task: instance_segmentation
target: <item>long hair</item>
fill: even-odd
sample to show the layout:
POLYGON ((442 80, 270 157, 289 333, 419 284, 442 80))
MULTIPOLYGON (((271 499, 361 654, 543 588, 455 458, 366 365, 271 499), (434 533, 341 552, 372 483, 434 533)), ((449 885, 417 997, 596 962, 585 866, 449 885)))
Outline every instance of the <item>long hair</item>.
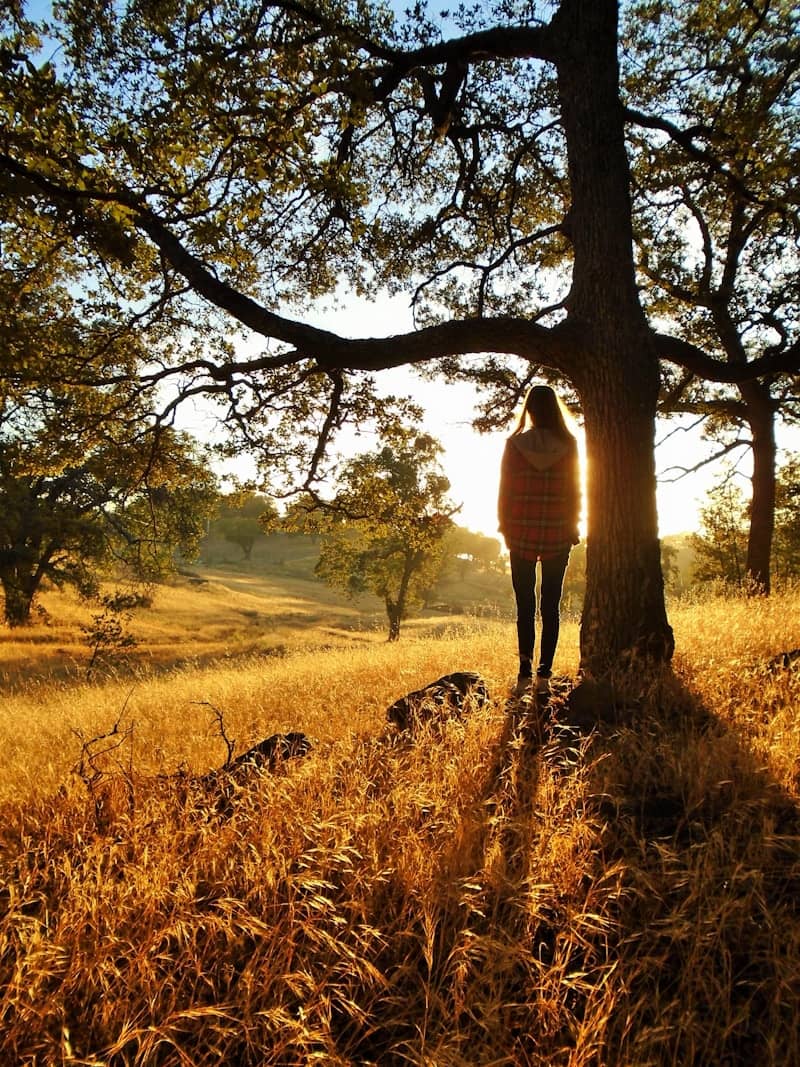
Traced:
POLYGON ((523 432, 527 425, 548 430, 560 438, 569 441, 575 441, 574 435, 569 427, 563 404, 551 387, 544 385, 535 385, 529 389, 521 412, 512 432, 512 436, 523 432))

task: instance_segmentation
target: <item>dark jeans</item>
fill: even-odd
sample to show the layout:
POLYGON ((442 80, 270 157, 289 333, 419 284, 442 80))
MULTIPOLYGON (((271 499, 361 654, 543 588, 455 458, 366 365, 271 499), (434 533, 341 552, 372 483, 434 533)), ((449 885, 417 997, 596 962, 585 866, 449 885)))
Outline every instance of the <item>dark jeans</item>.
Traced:
MULTIPOLYGON (((559 555, 540 561, 541 577, 539 596, 539 609, 542 621, 542 629, 539 666, 536 674, 549 678, 559 635, 559 610, 564 576, 569 557, 569 548, 559 555)), ((517 623, 518 643, 520 658, 532 660, 535 639, 536 591, 536 562, 521 558, 511 551, 510 556, 512 580, 517 606, 517 623)))

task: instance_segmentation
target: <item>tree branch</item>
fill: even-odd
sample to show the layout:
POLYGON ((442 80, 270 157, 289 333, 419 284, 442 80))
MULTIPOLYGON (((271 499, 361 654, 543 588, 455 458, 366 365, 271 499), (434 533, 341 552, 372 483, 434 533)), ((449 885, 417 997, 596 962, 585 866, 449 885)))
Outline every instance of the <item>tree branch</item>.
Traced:
POLYGON ((392 52, 387 67, 382 71, 377 72, 381 82, 376 95, 378 99, 385 99, 406 75, 417 68, 450 64, 463 64, 489 59, 539 59, 553 62, 556 56, 556 38, 550 24, 536 27, 518 25, 496 27, 403 52, 399 51, 392 52))
MULTIPOLYGON (((626 120, 630 123, 665 133, 692 158, 707 165, 712 172, 722 177, 741 198, 753 203, 764 204, 765 202, 750 190, 742 179, 722 163, 713 153, 697 144, 693 137, 693 130, 683 130, 668 120, 658 116, 650 115, 630 107, 625 107, 624 112, 626 120)), ((779 204, 773 203, 776 208, 779 204)))
MULTIPOLYGON (((92 200, 123 205, 131 212, 131 223, 149 237, 167 261, 197 293, 256 333, 293 345, 295 350, 237 365, 249 372, 282 368, 306 358, 314 359, 321 370, 380 370, 421 363, 445 356, 497 352, 514 354, 569 373, 580 361, 584 347, 582 330, 565 322, 549 329, 527 319, 508 316, 450 321, 403 334, 380 338, 350 339, 272 312, 219 277, 187 248, 175 233, 141 199, 125 188, 113 192, 89 186, 79 189, 62 184, 44 176, 5 153, 0 153, 0 168, 27 179, 51 199, 72 206, 92 200)), ((222 364, 215 377, 228 378, 228 372, 222 364)))
POLYGON ((739 448, 752 447, 751 441, 734 439, 715 452, 701 460, 691 467, 686 467, 678 465, 672 465, 656 476, 660 483, 674 483, 712 463, 739 448), (675 477, 669 478, 663 476, 673 471, 679 472, 675 477))
POLYGON ((784 349, 745 363, 727 363, 713 358, 701 349, 687 341, 667 334, 655 333, 655 339, 659 358, 680 366, 709 381, 723 383, 739 383, 778 373, 800 374, 800 341, 784 349))

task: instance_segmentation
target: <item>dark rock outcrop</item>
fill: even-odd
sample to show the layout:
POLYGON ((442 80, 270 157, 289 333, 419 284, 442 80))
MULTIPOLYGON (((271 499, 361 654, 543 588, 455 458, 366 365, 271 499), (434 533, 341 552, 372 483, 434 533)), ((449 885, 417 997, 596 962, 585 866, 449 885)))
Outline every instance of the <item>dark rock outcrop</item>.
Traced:
POLYGON ((387 719, 400 730, 412 730, 427 722, 449 718, 460 718, 470 708, 480 708, 488 702, 489 695, 486 683, 480 675, 474 672, 455 672, 444 676, 422 688, 407 694, 396 701, 387 710, 387 719))

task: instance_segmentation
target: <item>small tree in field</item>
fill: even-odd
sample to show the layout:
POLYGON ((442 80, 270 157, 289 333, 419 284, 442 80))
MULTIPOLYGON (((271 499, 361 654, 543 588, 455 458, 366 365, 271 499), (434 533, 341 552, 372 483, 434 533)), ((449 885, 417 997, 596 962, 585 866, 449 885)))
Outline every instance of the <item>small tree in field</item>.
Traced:
POLYGON ((211 532, 240 547, 247 562, 251 559, 253 548, 258 541, 265 539, 265 525, 277 518, 277 509, 270 499, 258 493, 234 493, 224 498, 221 503, 219 516, 212 525, 211 532))
POLYGON ((438 568, 445 534, 452 525, 451 517, 457 509, 447 497, 450 484, 437 465, 441 447, 433 437, 403 426, 386 433, 381 448, 358 456, 344 464, 334 497, 330 501, 301 504, 294 512, 293 524, 318 531, 322 536, 316 574, 329 584, 345 590, 352 597, 368 591, 383 599, 388 617, 388 640, 399 638, 401 623, 438 568))
POLYGON ((702 581, 718 579, 739 584, 745 579, 746 569, 748 526, 748 508, 741 489, 728 477, 710 491, 708 503, 700 512, 701 524, 700 532, 692 536, 692 546, 696 553, 695 578, 702 581))

